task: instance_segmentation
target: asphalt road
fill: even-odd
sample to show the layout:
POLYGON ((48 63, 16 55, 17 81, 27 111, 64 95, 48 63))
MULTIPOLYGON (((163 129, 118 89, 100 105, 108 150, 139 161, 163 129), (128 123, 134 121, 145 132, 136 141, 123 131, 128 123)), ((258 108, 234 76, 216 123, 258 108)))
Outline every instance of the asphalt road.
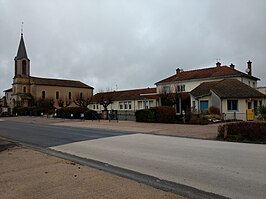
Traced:
POLYGON ((6 121, 0 122, 0 136, 7 137, 30 144, 43 147, 50 147, 51 149, 98 161, 144 174, 173 182, 190 186, 198 189, 232 198, 265 198, 266 192, 266 145, 232 143, 204 140, 152 135, 136 134, 130 134, 111 131, 77 128, 62 127, 39 124, 21 123, 6 121))
POLYGON ((21 142, 40 147, 45 147, 45 148, 64 144, 71 143, 79 141, 97 139, 107 137, 124 135, 129 133, 113 131, 93 129, 77 128, 58 126, 36 123, 28 123, 2 120, 0 123, 0 136, 16 140, 21 142))

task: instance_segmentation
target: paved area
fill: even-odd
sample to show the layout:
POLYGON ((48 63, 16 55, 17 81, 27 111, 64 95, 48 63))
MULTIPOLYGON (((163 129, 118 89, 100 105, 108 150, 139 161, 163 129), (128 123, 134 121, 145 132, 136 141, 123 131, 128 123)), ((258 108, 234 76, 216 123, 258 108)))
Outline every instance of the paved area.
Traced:
POLYGON ((108 199, 111 198, 115 199, 126 198, 131 199, 152 198, 156 199, 165 198, 181 199, 184 198, 174 194, 162 191, 137 182, 116 176, 99 170, 84 166, 65 160, 51 156, 27 148, 15 147, 0 152, 0 187, 1 199, 19 198, 36 199, 34 198, 43 199, 50 198, 63 199, 104 198, 108 199))
POLYGON ((266 152, 266 146, 262 145, 238 143, 222 142, 207 140, 193 139, 174 137, 143 134, 133 134, 99 139, 79 142, 53 147, 52 149, 76 156, 95 160, 119 167, 135 171, 162 179, 196 188, 204 191, 213 193, 232 198, 251 199, 265 198, 266 192, 266 152))
POLYGON ((147 134, 163 135, 176 136, 196 138, 211 139, 215 139, 217 135, 217 129, 220 124, 202 125, 175 124, 148 123, 142 123, 131 121, 117 121, 119 122, 113 121, 109 122, 108 120, 95 121, 87 120, 82 121, 80 120, 73 120, 56 118, 36 117, 28 117, 27 116, 23 117, 4 118, 5 120, 14 121, 18 121, 36 123, 40 123, 51 124, 55 125, 77 127, 88 128, 105 129, 121 131, 130 132, 149 133, 147 134))

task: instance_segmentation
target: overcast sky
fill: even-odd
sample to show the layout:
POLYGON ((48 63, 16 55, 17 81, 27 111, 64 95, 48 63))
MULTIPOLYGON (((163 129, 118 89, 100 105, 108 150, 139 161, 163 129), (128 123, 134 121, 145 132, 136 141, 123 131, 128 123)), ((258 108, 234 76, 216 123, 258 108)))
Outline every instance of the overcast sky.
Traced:
POLYGON ((260 0, 48 0, 44 1, 38 0, 0 0, 0 91, 10 88, 14 74, 14 58, 17 52, 21 30, 21 22, 24 21, 24 38, 28 56, 31 61, 31 75, 36 76, 79 80, 95 88, 95 92, 108 88, 117 89, 126 89, 148 87, 153 87, 155 82, 174 74, 177 67, 187 70, 214 66, 218 58, 223 65, 236 64, 236 69, 245 72, 247 60, 253 61, 253 75, 260 78, 259 85, 266 86, 266 0, 260 0))

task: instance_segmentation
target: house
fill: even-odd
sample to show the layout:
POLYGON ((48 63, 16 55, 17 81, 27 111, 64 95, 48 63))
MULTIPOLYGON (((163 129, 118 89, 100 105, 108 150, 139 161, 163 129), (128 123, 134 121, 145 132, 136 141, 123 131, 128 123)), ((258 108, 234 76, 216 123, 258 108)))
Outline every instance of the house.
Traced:
POLYGON ((247 120, 247 110, 254 110, 254 113, 257 114, 257 108, 262 105, 264 98, 265 100, 265 95, 253 88, 242 82, 237 79, 231 78, 233 79, 225 79, 217 81, 206 82, 202 83, 190 92, 191 96, 193 110, 199 110, 202 112, 210 107, 215 107, 219 109, 221 113, 224 117, 224 119, 232 119, 247 120))
MULTIPOLYGON (((206 68, 187 71, 177 68, 175 74, 160 81, 154 84, 157 86, 157 93, 163 96, 167 96, 175 101, 176 115, 183 115, 181 114, 195 108, 194 101, 190 96, 190 92, 201 84, 207 82, 220 81, 226 79, 235 79, 245 84, 250 88, 257 88, 257 82, 259 78, 252 76, 252 62, 248 60, 247 64, 247 68, 246 73, 236 70, 234 65, 226 66, 227 65, 222 66, 220 62, 217 62, 215 67, 206 68)), ((164 102, 162 99, 162 105, 164 102)))
POLYGON ((48 78, 34 77, 30 75, 30 59, 28 58, 24 41, 23 34, 21 36, 17 54, 14 60, 15 64, 15 68, 13 80, 12 88, 5 90, 5 94, 8 106, 12 109, 17 106, 28 107, 33 106, 35 101, 42 100, 52 100, 55 107, 60 108, 60 106, 74 106, 74 100, 78 98, 87 99, 92 97, 93 93, 93 87, 79 81, 73 80, 58 79, 48 78))
POLYGON ((99 112, 97 113, 102 113, 105 108, 104 107, 105 105, 108 111, 114 110, 117 110, 117 113, 119 117, 119 119, 134 119, 135 111, 143 109, 147 109, 153 107, 155 107, 159 105, 159 97, 156 92, 156 88, 145 88, 141 89, 137 89, 117 91, 105 92, 101 92, 94 95, 88 107, 90 109, 99 112))

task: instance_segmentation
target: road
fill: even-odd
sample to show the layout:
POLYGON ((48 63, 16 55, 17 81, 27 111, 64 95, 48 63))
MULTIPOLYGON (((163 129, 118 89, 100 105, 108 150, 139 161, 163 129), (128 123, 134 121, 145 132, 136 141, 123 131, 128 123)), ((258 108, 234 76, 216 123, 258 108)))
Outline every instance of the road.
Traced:
POLYGON ((0 136, 8 137, 23 142, 43 147, 50 147, 51 149, 102 162, 112 165, 173 182, 186 185, 209 192, 232 198, 265 198, 266 192, 266 145, 232 143, 204 140, 152 135, 136 134, 130 134, 118 132, 78 128, 60 127, 47 125, 18 123, 3 121, 0 124, 0 136))

